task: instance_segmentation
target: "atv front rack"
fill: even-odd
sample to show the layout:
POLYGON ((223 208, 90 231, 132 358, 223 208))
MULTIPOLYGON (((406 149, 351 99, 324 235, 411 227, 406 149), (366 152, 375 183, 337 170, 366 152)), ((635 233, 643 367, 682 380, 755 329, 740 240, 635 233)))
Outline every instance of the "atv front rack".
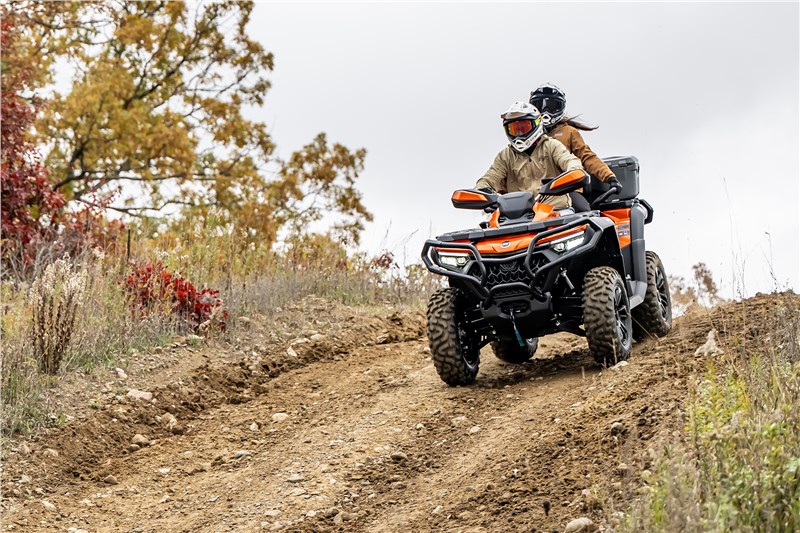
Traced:
POLYGON ((426 241, 421 254, 425 266, 433 273, 465 281, 483 300, 483 308, 488 309, 494 302, 499 292, 513 290, 527 292, 537 300, 544 302, 548 299, 546 295, 548 288, 544 282, 549 273, 575 258, 594 249, 603 234, 604 227, 595 218, 581 216, 572 221, 557 226, 534 235, 526 250, 518 253, 493 257, 481 254, 475 245, 469 242, 450 242, 432 239, 426 241), (562 253, 557 259, 538 265, 533 264, 534 253, 544 249, 545 243, 540 244, 542 240, 582 226, 588 227, 586 232, 590 238, 571 250, 562 253), (530 284, 521 282, 500 283, 488 288, 489 272, 486 265, 511 263, 522 259, 524 268, 531 280, 530 284), (439 260, 439 252, 445 250, 468 251, 471 255, 469 265, 477 265, 481 277, 472 275, 457 267, 443 267, 439 260))

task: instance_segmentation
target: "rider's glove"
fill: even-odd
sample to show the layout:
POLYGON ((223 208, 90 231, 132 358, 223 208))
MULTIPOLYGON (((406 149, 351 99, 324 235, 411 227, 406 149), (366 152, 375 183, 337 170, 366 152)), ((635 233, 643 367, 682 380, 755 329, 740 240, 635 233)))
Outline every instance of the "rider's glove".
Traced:
POLYGON ((606 181, 610 188, 615 188, 619 191, 623 190, 622 189, 622 185, 614 175, 613 177, 606 181))
POLYGON ((491 194, 492 195, 497 194, 495 190, 493 188, 489 187, 482 187, 484 188, 480 188, 477 190, 487 194, 491 194))

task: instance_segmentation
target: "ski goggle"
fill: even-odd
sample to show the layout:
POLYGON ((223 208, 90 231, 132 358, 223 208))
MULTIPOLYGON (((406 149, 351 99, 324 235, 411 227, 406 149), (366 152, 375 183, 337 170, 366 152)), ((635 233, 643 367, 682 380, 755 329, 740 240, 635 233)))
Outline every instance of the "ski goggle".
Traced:
POLYGON ((535 125, 533 120, 529 119, 519 120, 507 123, 505 126, 505 128, 508 134, 514 137, 525 135, 529 133, 534 129, 535 125))
POLYGON ((564 110, 565 106, 564 100, 558 97, 554 98, 538 97, 538 96, 531 99, 530 103, 536 107, 541 113, 557 114, 564 110))

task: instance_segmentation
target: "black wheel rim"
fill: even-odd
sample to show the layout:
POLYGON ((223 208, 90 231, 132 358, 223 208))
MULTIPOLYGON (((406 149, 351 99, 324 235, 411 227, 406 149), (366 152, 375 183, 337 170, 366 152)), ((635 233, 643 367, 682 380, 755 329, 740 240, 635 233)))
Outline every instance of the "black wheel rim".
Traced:
POLYGON ((656 286, 658 297, 659 310, 663 321, 667 321, 671 305, 669 292, 667 286, 666 279, 662 270, 657 268, 656 277, 656 286))
POLYGON ((621 286, 617 285, 614 290, 614 305, 616 313, 617 323, 617 333, 623 345, 627 346, 629 344, 631 335, 631 325, 632 325, 628 301, 625 294, 624 290, 621 286))

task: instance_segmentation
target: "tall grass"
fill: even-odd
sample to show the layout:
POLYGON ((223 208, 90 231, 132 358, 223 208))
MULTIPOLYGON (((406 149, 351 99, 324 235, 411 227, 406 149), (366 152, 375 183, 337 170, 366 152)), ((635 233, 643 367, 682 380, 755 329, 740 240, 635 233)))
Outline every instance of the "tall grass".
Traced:
MULTIPOLYGON (((269 317, 293 302, 312 295, 350 305, 393 305, 421 307, 440 281, 418 266, 400 267, 388 253, 377 258, 348 254, 339 244, 324 236, 313 236, 289 241, 280 254, 248 242, 245 236, 230 232, 206 232, 203 240, 174 234, 136 240, 131 258, 141 261, 162 260, 172 272, 180 274, 199 288, 219 289, 229 318, 222 340, 231 339, 236 334, 237 318, 255 313, 269 317)), ((176 316, 167 313, 134 314, 124 284, 128 272, 127 253, 105 256, 99 252, 75 259, 75 275, 80 277, 85 288, 66 342, 50 350, 55 378, 41 374, 36 341, 36 309, 28 298, 29 286, 23 282, 6 282, 2 287, 3 311, 0 344, 1 403, 0 424, 4 433, 26 432, 49 423, 48 389, 57 385, 61 375, 79 369, 85 371, 112 365, 122 355, 163 343, 182 330, 176 316)), ((42 287, 44 273, 32 282, 42 287)), ((124 246, 115 246, 117 250, 124 251, 124 246)))
POLYGON ((340 244, 323 235, 312 235, 288 240, 279 252, 265 249, 247 241, 247 236, 233 231, 220 236, 207 236, 201 240, 186 241, 175 235, 164 235, 148 243, 147 255, 160 258, 174 270, 201 287, 210 287, 220 290, 230 314, 235 317, 255 313, 269 314, 293 301, 312 295, 351 305, 391 304, 421 307, 440 282, 420 265, 402 266, 396 263, 391 253, 386 252, 374 258, 361 254, 348 253, 340 244))
POLYGON ((800 530, 800 315, 795 300, 786 298, 766 331, 759 331, 754 339, 742 335, 728 338, 726 348, 731 356, 716 365, 710 365, 704 376, 695 382, 687 411, 686 431, 681 442, 674 442, 663 449, 654 469, 649 488, 649 494, 633 511, 621 529, 625 531, 681 532, 791 532, 800 530))
POLYGON ((119 258, 94 257, 86 255, 67 267, 62 259, 56 274, 45 269, 31 284, 4 282, 2 289, 3 315, 0 324, 0 393, 2 408, 0 419, 3 433, 26 432, 51 422, 48 390, 56 386, 64 373, 79 369, 84 371, 109 364, 125 353, 163 342, 174 327, 166 316, 140 320, 133 317, 127 304, 127 296, 122 283, 125 267, 119 258), (69 299, 65 289, 80 285, 80 298, 69 299))

